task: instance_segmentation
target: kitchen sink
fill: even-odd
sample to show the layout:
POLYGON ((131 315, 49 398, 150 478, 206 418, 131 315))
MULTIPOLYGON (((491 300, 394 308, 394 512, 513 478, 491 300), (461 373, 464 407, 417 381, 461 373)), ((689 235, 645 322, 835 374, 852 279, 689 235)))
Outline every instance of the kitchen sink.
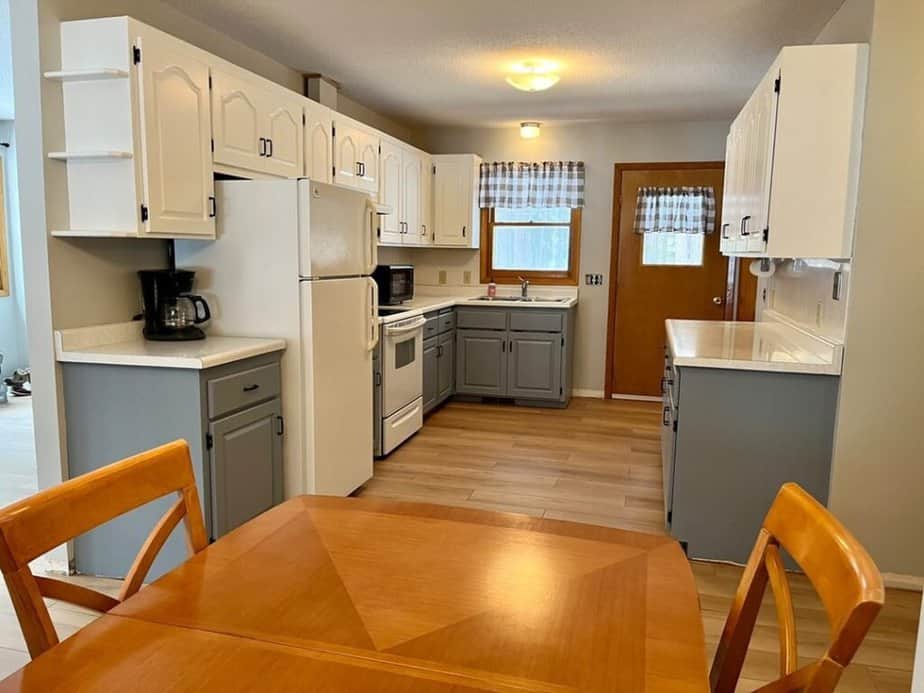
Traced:
POLYGON ((482 301, 489 302, 493 301, 516 302, 543 303, 562 303, 570 300, 566 298, 559 298, 535 296, 521 297, 523 296, 479 296, 469 299, 473 301, 482 301))

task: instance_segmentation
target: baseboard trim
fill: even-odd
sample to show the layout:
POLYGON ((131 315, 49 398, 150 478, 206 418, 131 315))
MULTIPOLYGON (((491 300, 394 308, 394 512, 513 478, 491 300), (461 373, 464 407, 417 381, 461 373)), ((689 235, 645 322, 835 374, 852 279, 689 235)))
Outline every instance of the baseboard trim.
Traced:
POLYGON ((611 399, 620 400, 652 402, 661 402, 663 398, 655 396, 632 395, 628 394, 614 394, 611 395, 611 399))
POLYGON ((602 390, 586 389, 581 389, 574 388, 572 391, 572 396, 576 397, 580 397, 600 399, 604 399, 604 393, 602 390))
POLYGON ((924 592, 924 578, 916 576, 891 573, 882 573, 884 585, 888 588, 899 589, 920 592, 924 592))

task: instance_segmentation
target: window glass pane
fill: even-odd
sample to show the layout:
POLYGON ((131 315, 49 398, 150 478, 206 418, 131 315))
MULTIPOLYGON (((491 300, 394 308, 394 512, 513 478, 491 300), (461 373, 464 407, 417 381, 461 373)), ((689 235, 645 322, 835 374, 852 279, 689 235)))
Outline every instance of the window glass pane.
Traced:
POLYGON ((522 270, 567 271, 569 262, 570 226, 523 227, 511 226, 495 226, 493 237, 493 268, 501 270, 522 270))
POLYGON ((503 223, 516 222, 551 223, 563 223, 570 224, 571 216, 571 208, 561 207, 559 208, 495 208, 494 213, 495 222, 503 223))
POLYGON ((704 234, 673 233, 669 232, 654 232, 643 234, 642 264, 649 265, 698 266, 703 265, 704 239, 704 234))

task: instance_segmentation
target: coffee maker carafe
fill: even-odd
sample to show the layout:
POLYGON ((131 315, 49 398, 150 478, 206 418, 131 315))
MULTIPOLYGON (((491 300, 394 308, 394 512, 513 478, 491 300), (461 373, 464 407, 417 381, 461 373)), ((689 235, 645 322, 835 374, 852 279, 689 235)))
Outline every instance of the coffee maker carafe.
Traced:
POLYGON ((187 270, 143 270, 138 272, 142 290, 143 314, 145 323, 143 333, 146 339, 158 341, 183 341, 205 339, 205 333, 198 325, 209 320, 211 316, 207 302, 200 296, 191 293, 195 272, 187 270))

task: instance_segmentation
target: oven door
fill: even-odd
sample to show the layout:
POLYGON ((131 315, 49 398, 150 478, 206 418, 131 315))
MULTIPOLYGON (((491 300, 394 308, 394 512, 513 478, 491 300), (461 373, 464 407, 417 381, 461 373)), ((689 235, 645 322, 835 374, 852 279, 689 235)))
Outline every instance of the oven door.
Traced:
POLYGON ((383 329, 382 371, 383 385, 383 416, 388 417, 401 408, 406 406, 422 395, 423 327, 427 320, 422 316, 386 325, 383 329))

